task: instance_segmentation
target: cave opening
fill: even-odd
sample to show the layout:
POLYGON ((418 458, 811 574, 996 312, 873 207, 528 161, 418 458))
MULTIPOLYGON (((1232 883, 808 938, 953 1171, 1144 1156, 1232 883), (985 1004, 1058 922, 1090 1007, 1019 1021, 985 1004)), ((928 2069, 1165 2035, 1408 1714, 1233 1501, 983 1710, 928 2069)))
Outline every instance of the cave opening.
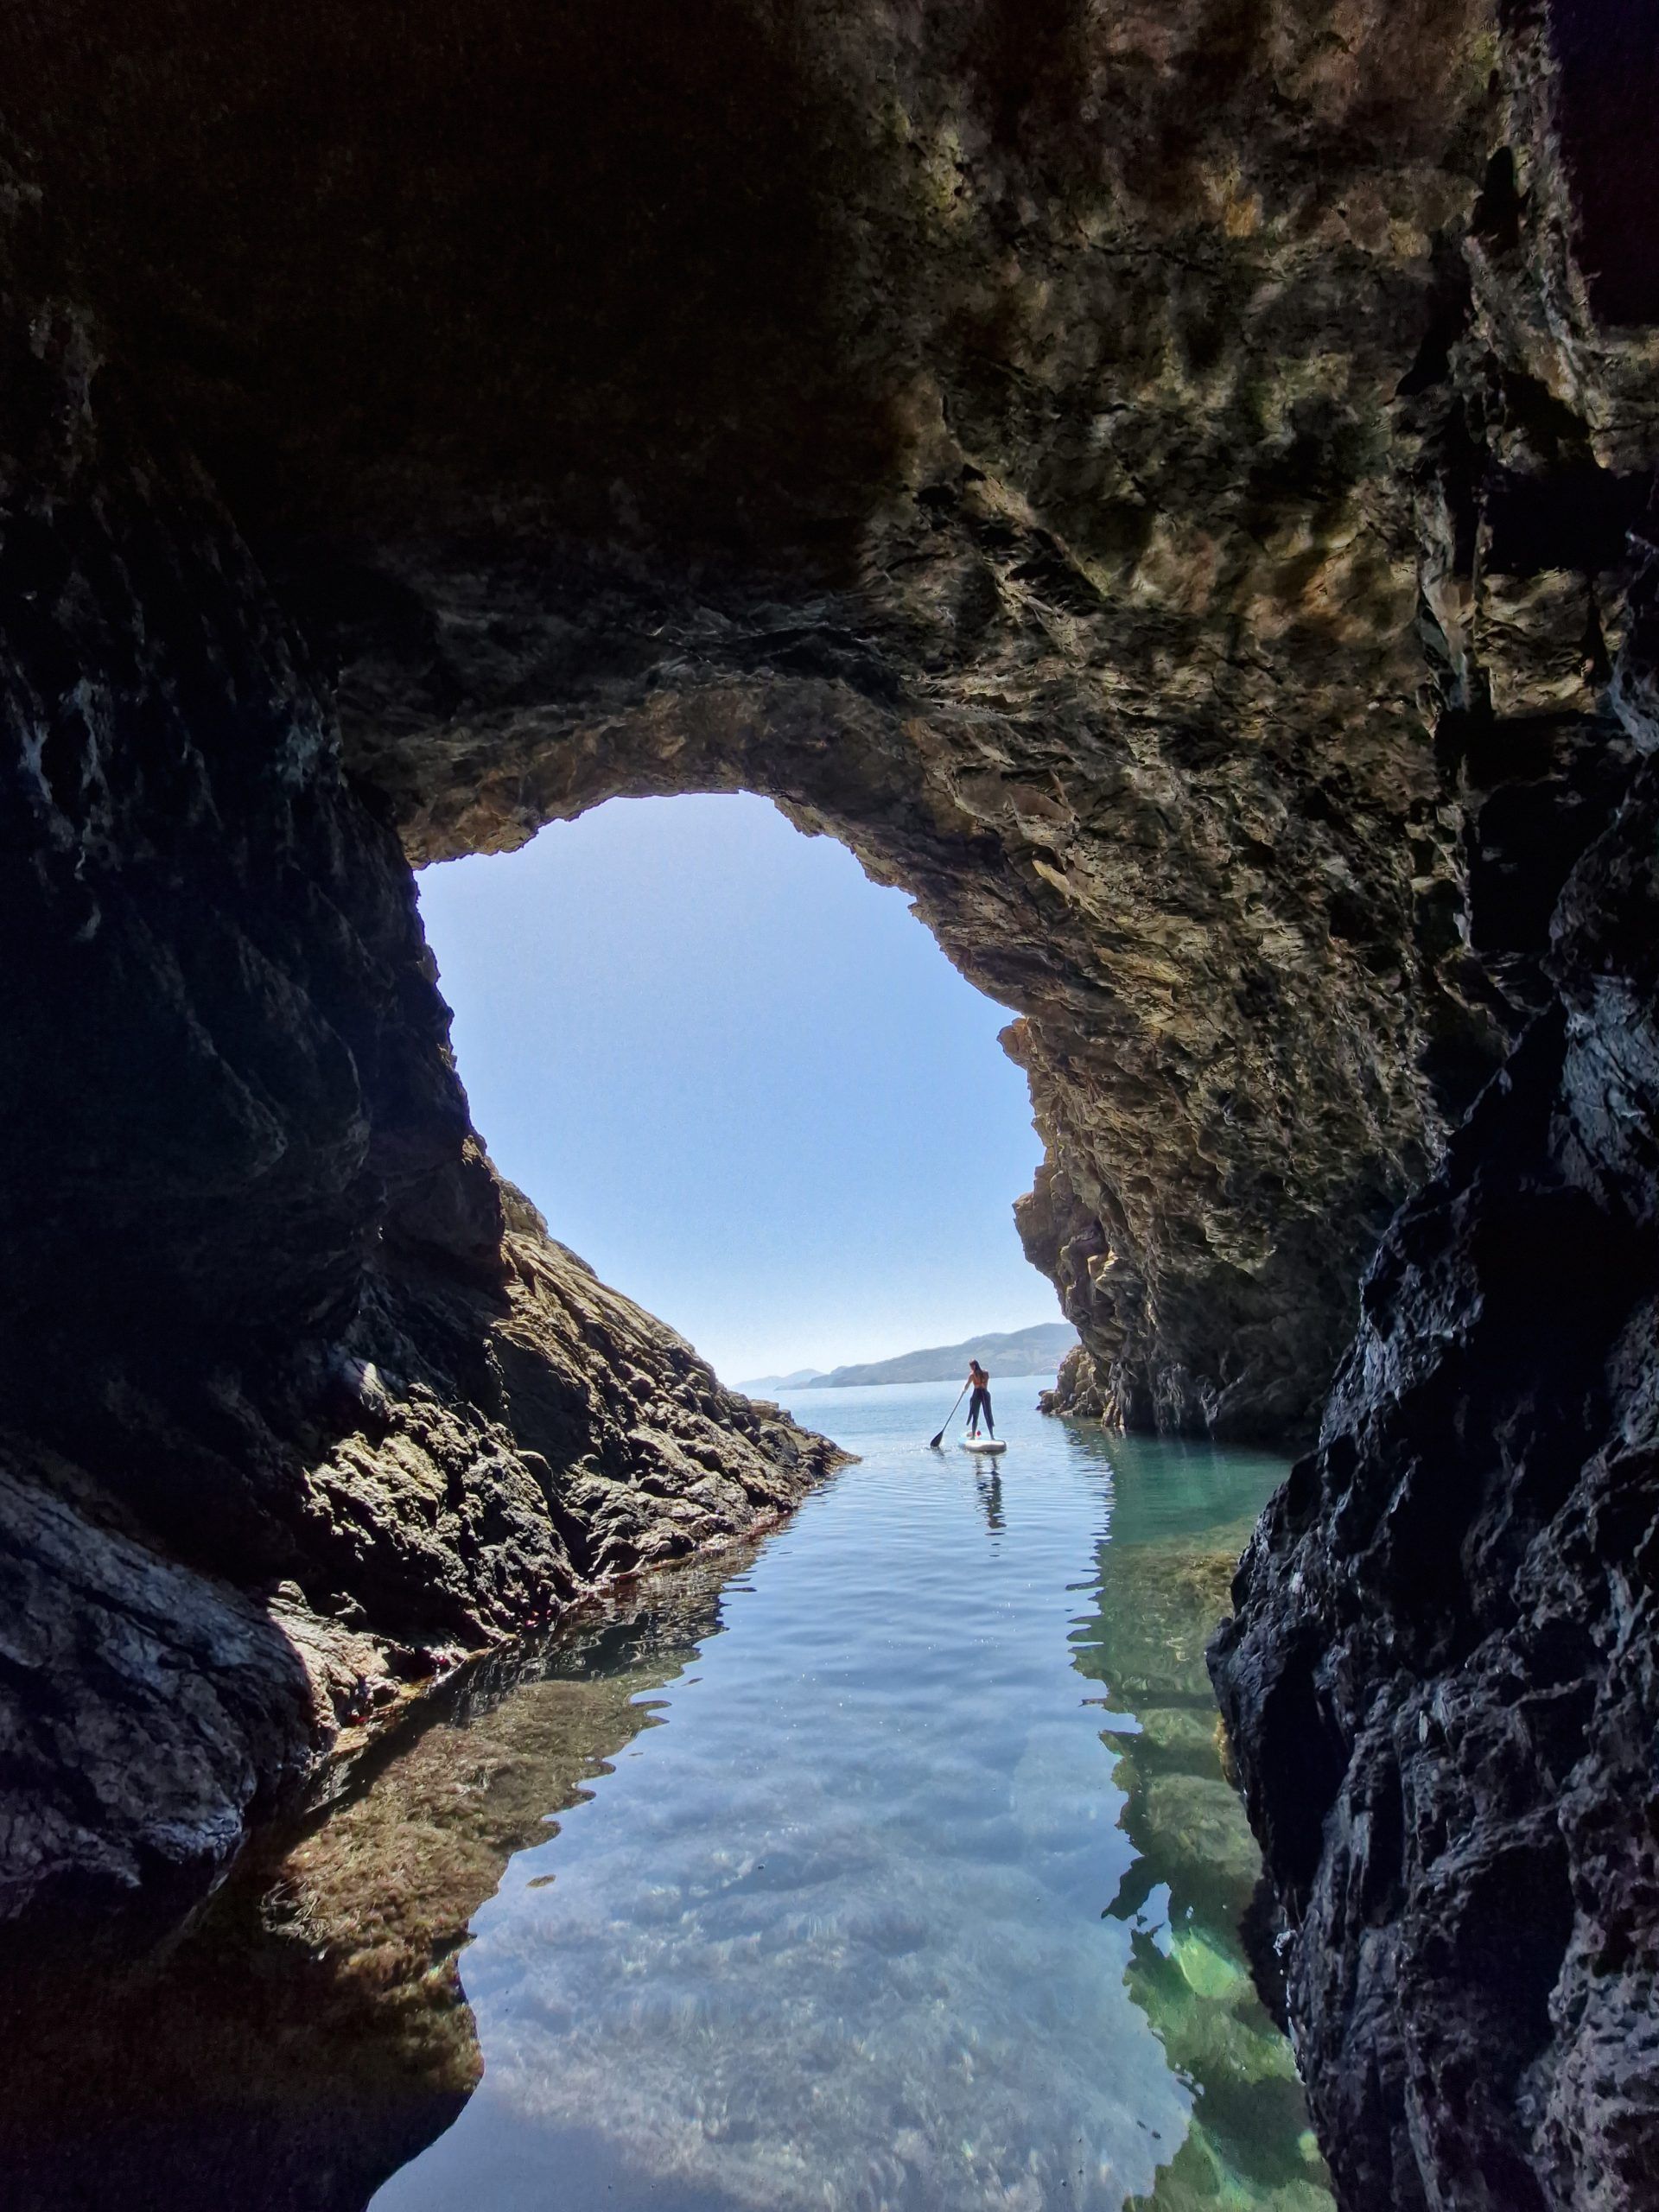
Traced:
POLYGON ((690 1338, 725 1381, 739 1387, 1057 1320, 1054 1292, 1023 1253, 1012 1213, 1043 1158, 1024 1074, 997 1045, 1010 1013, 959 975, 899 889, 874 882, 838 839, 802 834, 771 801, 746 792, 608 800, 516 850, 427 867, 418 877, 423 920, 454 1015, 453 1042, 474 1119, 499 1168, 600 1273, 690 1338))

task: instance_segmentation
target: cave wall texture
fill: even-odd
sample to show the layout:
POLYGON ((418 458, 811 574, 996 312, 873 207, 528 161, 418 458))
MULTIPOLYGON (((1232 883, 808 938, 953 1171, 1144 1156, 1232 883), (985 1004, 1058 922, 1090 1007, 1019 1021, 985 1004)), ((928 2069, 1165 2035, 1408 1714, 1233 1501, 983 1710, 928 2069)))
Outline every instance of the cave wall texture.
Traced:
POLYGON ((149 442, 81 311, 53 289, 60 246, 16 174, 1 175, 4 522, 0 651, 9 753, 0 918, 5 948, 3 1374, 0 1374, 0 1923, 59 1906, 131 1904, 163 1921, 226 1866, 251 1821, 285 1807, 463 1653, 543 1622, 596 1585, 775 1516, 839 1455, 722 1388, 683 1341, 602 1285, 493 1174, 469 1124, 408 868, 392 830, 343 773, 336 728, 295 636, 196 463, 149 442))
POLYGON ((26 1783, 0 1847, 10 1910, 76 1885, 172 1896, 212 1878, 253 1819, 459 1649, 546 1616, 595 1579, 779 1510, 824 1463, 822 1447, 721 1391, 684 1346, 590 1277, 494 1178, 468 1122, 414 906, 410 863, 512 844, 614 793, 755 789, 904 888, 963 971, 1008 1006, 1048 1155, 1020 1226, 1085 1340, 1068 1400, 1136 1426, 1319 1444, 1262 1524, 1215 1669, 1285 1922, 1293 2022, 1347 2205, 1635 2205, 1654 2158, 1652 810, 1651 477, 1659 447, 1656 40, 1641 7, 1613 0, 627 0, 626 6, 56 0, 0 21, 7 163, 0 200, 0 676, 7 693, 4 1113, 6 1726, 26 1783), (1506 1933, 1521 1913, 1541 1931, 1522 1972, 1506 1933))

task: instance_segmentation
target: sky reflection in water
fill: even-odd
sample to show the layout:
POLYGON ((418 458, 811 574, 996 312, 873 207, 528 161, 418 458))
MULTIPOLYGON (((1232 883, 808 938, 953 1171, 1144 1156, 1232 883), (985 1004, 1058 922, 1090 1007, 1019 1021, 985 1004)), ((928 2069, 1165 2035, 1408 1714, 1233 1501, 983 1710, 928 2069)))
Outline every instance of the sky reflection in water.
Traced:
POLYGON ((938 1386, 803 1395, 798 1411, 865 1456, 805 1506, 722 1594, 723 1626, 679 1680, 649 1693, 656 1718, 543 1844, 515 1855, 461 1963, 485 2056, 485 2080, 454 2126, 378 2191, 375 2212, 566 2212, 776 2208, 778 2212, 1045 2212, 1045 2207, 1328 2206, 1287 2050, 1251 1994, 1233 1933, 1256 1869, 1247 1828, 1220 1771, 1201 1652, 1249 1520, 1282 1470, 1263 1456, 1114 1441, 1027 1411, 1033 1384, 1001 1389, 1007 1460, 996 1473, 924 1442, 943 1411, 938 1386))

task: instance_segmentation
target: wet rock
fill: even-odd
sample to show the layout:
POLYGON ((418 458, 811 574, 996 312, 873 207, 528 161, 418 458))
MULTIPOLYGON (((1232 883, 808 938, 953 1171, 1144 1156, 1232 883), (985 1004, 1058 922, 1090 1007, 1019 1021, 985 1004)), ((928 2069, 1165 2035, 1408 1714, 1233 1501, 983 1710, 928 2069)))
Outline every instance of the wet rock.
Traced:
POLYGON ((14 2200, 36 2212, 74 2212, 106 2201, 115 2172, 124 2212, 214 2212, 232 2202, 251 2212, 359 2212, 378 2184, 450 2124, 478 2083, 481 2060, 457 1967, 473 1915, 493 1891, 509 1855, 556 1834, 556 1819, 651 1718, 639 1692, 674 1678, 718 1619, 719 1580, 751 1555, 739 1545, 715 1569, 697 1561, 639 1593, 592 1610, 547 1650, 523 1649, 474 1665, 439 1693, 321 1822, 271 1833, 175 1944, 137 1963, 58 1957, 33 1972, 9 1946, 0 1990, 10 2078, 0 2113, 0 2149, 14 2200))
POLYGON ((1444 1168, 1393 1225, 1363 1288, 1363 1320, 1314 1454, 1300 1464, 1264 1516, 1234 1585, 1239 1615, 1217 1637, 1211 1664, 1258 1835, 1293 1934, 1287 1996, 1313 2109, 1345 2202, 1634 2209, 1650 2202, 1659 2130, 1659 2048, 1652 2031, 1659 1918, 1653 1819, 1659 1679, 1652 1661, 1659 1538, 1659 1397, 1652 1382, 1659 1240, 1652 1180, 1659 1110, 1659 779, 1651 766, 1567 882, 1547 965, 1556 995, 1454 1140, 1444 1168))
POLYGON ((1092 1357, 1081 1344, 1068 1352, 1061 1362, 1053 1389, 1039 1393, 1039 1408, 1046 1414, 1104 1420, 1108 1414, 1107 1397, 1096 1376, 1092 1357))
POLYGON ((239 1844, 245 1823, 300 1776, 317 1745, 310 1681, 299 1654, 270 1617, 233 1590, 189 1573, 78 1505, 51 1460, 0 1446, 0 1738, 7 1760, 6 1808, 0 1818, 0 1918, 48 1898, 64 1907, 130 1901, 142 1890, 160 1925, 180 1909, 200 1866, 223 1865, 239 1844))

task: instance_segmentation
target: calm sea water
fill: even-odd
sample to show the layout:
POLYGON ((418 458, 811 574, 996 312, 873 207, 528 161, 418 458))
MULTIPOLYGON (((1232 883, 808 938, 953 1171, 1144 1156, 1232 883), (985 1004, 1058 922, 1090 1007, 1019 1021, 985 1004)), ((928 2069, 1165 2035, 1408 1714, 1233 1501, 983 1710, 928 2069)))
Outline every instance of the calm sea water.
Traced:
MULTIPOLYGON (((578 1793, 548 1779, 546 1839, 514 1852, 459 1961, 482 2056, 482 2079, 451 2126, 377 2190, 375 2212, 1037 2212, 1227 2207, 1326 2212, 1330 2205, 1287 2048, 1253 1994, 1235 1931, 1260 1865, 1236 1799, 1224 1778, 1202 1650, 1249 1523, 1284 1467, 1262 1455, 1123 1440, 1036 1415, 1025 1382, 997 1388, 1001 1465, 925 1447, 952 1395, 938 1385, 801 1394, 794 1410, 861 1456, 734 1572, 690 1652, 597 1644, 569 1662, 635 1710, 578 1793)), ((496 1708, 499 1730, 517 1698, 550 1695, 548 1671, 496 1708)))

